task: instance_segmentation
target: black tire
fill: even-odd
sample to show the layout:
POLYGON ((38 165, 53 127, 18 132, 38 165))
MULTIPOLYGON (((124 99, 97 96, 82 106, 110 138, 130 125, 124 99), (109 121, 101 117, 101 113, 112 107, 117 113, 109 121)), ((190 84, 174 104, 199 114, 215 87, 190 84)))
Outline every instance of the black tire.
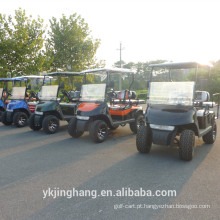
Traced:
POLYGON ((135 119, 135 121, 130 123, 130 128, 133 133, 136 134, 138 130, 141 125, 141 123, 143 120, 144 116, 142 114, 138 114, 135 119))
POLYGON ((104 141, 107 137, 108 133, 108 127, 106 123, 107 122, 105 122, 101 120, 97 120, 93 122, 92 123, 89 127, 89 130, 90 136, 95 142, 100 143, 104 141))
POLYGON ((12 124, 12 121, 8 121, 7 118, 7 111, 6 111, 2 113, 1 118, 1 122, 5 125, 7 126, 12 124))
POLYGON ((42 128, 42 124, 40 127, 40 125, 36 126, 34 122, 35 115, 33 114, 32 114, 29 119, 29 126, 32 130, 36 131, 41 129, 42 128))
POLYGON ((142 125, 142 127, 141 125, 137 132, 136 139, 136 144, 137 150, 141 153, 149 153, 151 149, 152 145, 152 134, 151 130, 149 126, 146 126, 142 125))
POLYGON ((0 109, 0 123, 1 121, 1 116, 4 111, 5 110, 0 109))
POLYGON ((195 135, 194 131, 186 129, 181 134, 179 144, 179 155, 180 159, 187 161, 189 161, 193 159, 194 153, 195 135))
POLYGON ((217 133, 217 129, 216 122, 214 121, 211 131, 210 131, 205 135, 202 137, 204 142, 207 144, 213 144, 215 142, 217 133))
POLYGON ((46 132, 44 133, 50 134, 54 134, 59 128, 59 120, 56 116, 52 115, 47 115, 49 116, 45 116, 45 118, 43 120, 42 124, 43 130, 46 132))
POLYGON ((26 113, 22 112, 16 112, 13 117, 13 122, 15 126, 20 127, 25 127, 27 124, 28 119, 28 115, 26 113))
POLYGON ((77 138, 83 135, 84 132, 82 131, 77 131, 76 124, 77 120, 76 117, 74 117, 69 121, 68 126, 68 132, 72 137, 77 138))

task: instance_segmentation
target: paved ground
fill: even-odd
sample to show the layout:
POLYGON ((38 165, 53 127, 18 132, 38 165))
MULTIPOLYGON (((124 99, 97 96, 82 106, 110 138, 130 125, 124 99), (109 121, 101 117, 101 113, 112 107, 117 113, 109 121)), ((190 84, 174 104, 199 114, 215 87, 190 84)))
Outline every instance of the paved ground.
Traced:
MULTIPOLYGON (((79 139, 71 139, 66 130, 67 126, 63 123, 59 132, 53 135, 46 135, 41 131, 37 132, 31 131, 28 127, 19 129, 11 126, 7 127, 0 124, 0 220, 21 219, 52 219, 56 220, 65 219, 189 219, 219 219, 220 189, 220 135, 214 145, 205 145, 202 140, 197 139, 194 159, 190 163, 179 160, 177 149, 168 147, 154 145, 150 155, 141 155, 136 151, 135 138, 128 126, 117 129, 103 144, 96 144, 91 141, 87 132, 79 139), (123 188, 138 190, 142 188, 146 190, 176 190, 177 197, 99 197, 94 199, 90 197, 76 197, 71 198, 61 197, 54 199, 50 197, 43 199, 43 191, 49 188, 64 189, 89 190, 97 190, 98 194, 102 190, 110 190, 114 192, 123 188), (166 205, 164 204, 193 205, 210 205, 209 209, 191 209, 157 208, 156 205, 166 205), (146 208, 148 205, 154 205, 153 208, 146 208), (144 208, 136 209, 137 205, 144 208)), ((220 128, 220 120, 217 124, 220 128)))

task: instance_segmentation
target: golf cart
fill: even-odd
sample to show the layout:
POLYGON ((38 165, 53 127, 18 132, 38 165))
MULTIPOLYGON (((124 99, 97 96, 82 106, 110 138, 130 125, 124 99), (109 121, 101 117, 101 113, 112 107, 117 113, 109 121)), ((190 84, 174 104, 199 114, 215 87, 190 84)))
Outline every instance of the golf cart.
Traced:
POLYGON ((10 102, 8 104, 5 112, 3 112, 1 117, 3 125, 10 125, 13 123, 18 127, 23 127, 27 125, 28 119, 33 112, 35 111, 35 107, 37 103, 37 96, 35 92, 31 90, 30 80, 31 81, 40 79, 44 80, 44 76, 23 76, 19 77, 15 77, 13 81, 14 81, 14 86, 12 87, 12 91, 9 98, 10 102), (20 86, 16 86, 16 82, 20 81, 20 86), (22 81, 24 85, 22 85, 22 81))
POLYGON ((144 104, 146 101, 136 99, 136 93, 130 90, 132 85, 134 81, 134 71, 127 69, 120 69, 114 68, 110 69, 102 68, 103 69, 98 69, 83 71, 87 78, 89 74, 95 76, 96 84, 86 84, 82 85, 80 97, 78 106, 76 112, 76 116, 71 119, 68 126, 68 132, 72 137, 77 138, 81 136, 85 131, 89 131, 90 137, 96 142, 101 143, 106 139, 109 129, 113 130, 119 127, 119 125, 124 126, 128 123, 132 132, 136 133, 139 126, 143 117, 143 108, 138 104, 144 104), (128 89, 123 91, 113 91, 114 83, 113 78, 123 75, 126 76, 128 73, 132 79, 132 81, 128 89), (98 78, 100 79, 98 82, 98 78))
POLYGON ((186 62, 182 63, 173 63, 155 64, 151 65, 151 78, 149 84, 149 94, 145 116, 145 122, 143 126, 141 126, 137 133, 136 142, 137 150, 141 153, 149 153, 151 149, 152 144, 173 146, 174 144, 178 144, 179 148, 179 156, 181 160, 189 161, 193 159, 194 150, 195 136, 202 137, 204 142, 207 144, 213 144, 216 138, 217 130, 215 119, 215 113, 209 109, 214 106, 214 103, 209 101, 210 96, 208 92, 204 91, 196 91, 197 73, 198 68, 210 68, 210 65, 204 65, 194 62, 186 62), (179 79, 181 74, 187 76, 190 69, 195 69, 195 81, 173 81, 172 74, 177 73, 179 74, 179 79), (169 79, 169 81, 162 81, 162 74, 164 70, 169 70, 164 72, 169 79), (155 77, 159 79, 156 83, 154 80, 155 77))
POLYGON ((0 78, 0 82, 3 82, 2 88, 0 88, 0 122, 1 120, 1 116, 3 112, 5 112, 7 105, 9 102, 9 100, 7 100, 9 95, 8 86, 8 82, 11 82, 20 81, 20 79, 12 78, 0 78))
POLYGON ((33 131, 39 130, 42 128, 46 133, 51 134, 55 133, 59 127, 59 120, 63 120, 68 121, 74 116, 77 102, 79 100, 79 96, 80 92, 75 90, 73 92, 73 87, 74 77, 83 77, 83 74, 75 72, 56 72, 54 73, 50 73, 46 75, 49 76, 58 77, 59 85, 44 85, 41 90, 39 98, 39 103, 36 107, 35 113, 30 117, 29 122, 29 126, 33 131), (61 81, 66 79, 67 77, 71 88, 71 91, 64 90, 65 83, 61 81))

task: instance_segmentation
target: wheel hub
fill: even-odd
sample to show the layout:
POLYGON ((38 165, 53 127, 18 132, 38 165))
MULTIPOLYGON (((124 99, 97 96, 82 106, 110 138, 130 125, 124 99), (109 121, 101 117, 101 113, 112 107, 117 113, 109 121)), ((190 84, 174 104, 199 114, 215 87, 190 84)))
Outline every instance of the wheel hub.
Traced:
POLYGON ((54 131, 56 130, 57 126, 57 125, 54 121, 50 121, 48 125, 49 130, 53 132, 54 131))
POLYGON ((98 136, 102 139, 104 139, 105 135, 106 137, 107 132, 106 128, 100 128, 98 131, 98 136))
POLYGON ((20 116, 18 121, 19 125, 23 126, 26 122, 26 118, 22 116, 20 116))

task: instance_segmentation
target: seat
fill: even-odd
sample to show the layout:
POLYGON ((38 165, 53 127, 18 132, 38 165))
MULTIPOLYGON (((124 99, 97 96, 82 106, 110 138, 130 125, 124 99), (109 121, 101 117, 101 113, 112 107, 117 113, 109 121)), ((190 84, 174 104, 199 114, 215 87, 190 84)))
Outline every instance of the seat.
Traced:
POLYGON ((206 109, 200 109, 196 111, 196 116, 199 117, 203 117, 204 116, 206 111, 204 110, 206 109))

